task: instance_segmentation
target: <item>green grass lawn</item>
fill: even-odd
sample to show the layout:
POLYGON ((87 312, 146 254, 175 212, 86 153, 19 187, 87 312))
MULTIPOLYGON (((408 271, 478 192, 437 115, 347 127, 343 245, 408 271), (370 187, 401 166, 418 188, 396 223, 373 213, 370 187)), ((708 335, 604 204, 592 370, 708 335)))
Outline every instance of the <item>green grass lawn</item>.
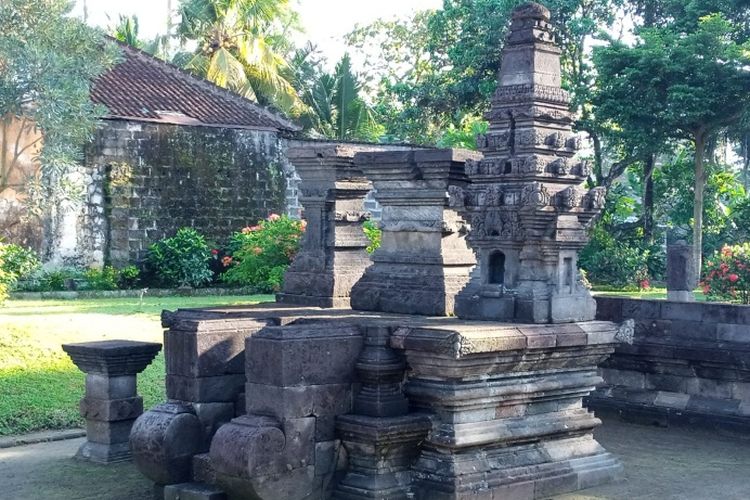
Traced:
MULTIPOLYGON (((84 392, 84 374, 75 367, 60 347, 64 343, 114 339, 125 339, 163 342, 159 316, 162 309, 174 310, 178 308, 244 304, 273 300, 271 296, 250 296, 196 297, 133 298, 68 300, 8 301, 0 310, 0 435, 20 434, 45 429, 67 428, 81 425, 82 421, 78 414, 78 403, 84 392)), ((138 378, 138 389, 146 408, 164 400, 164 359, 161 353, 138 378)))

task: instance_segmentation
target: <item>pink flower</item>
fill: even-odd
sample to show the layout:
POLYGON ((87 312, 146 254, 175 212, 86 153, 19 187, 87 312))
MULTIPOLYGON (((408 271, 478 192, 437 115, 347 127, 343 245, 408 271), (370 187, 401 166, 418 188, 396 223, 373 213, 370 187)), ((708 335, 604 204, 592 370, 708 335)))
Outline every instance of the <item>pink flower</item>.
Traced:
POLYGON ((734 283, 738 281, 739 280, 739 276, 738 275, 733 273, 728 276, 728 278, 731 283, 734 283))
POLYGON ((217 255, 219 254, 219 250, 217 249, 212 249, 211 251, 212 255, 216 256, 217 255))
POLYGON ((263 251, 262 248, 258 247, 254 247, 253 249, 253 253, 256 255, 260 255, 263 251))
POLYGON ((276 221, 280 219, 281 217, 280 215, 273 213, 268 216, 268 220, 271 221, 276 221))
POLYGON ((248 230, 248 232, 254 232, 259 231, 262 229, 260 225, 257 225, 247 228, 248 230))
POLYGON ((224 256, 222 260, 222 265, 223 263, 224 267, 228 267, 232 262, 233 260, 231 256, 224 256))
POLYGON ((250 227, 246 227, 241 230, 242 234, 248 234, 253 230, 250 227))

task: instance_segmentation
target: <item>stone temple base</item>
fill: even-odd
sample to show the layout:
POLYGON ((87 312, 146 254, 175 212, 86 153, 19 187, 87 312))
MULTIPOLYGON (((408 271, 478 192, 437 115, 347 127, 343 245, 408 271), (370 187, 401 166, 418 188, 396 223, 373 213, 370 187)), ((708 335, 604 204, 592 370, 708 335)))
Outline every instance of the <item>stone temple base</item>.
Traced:
POLYGON ((329 309, 299 308, 273 304, 242 308, 178 311, 171 318, 171 325, 182 325, 178 318, 205 324, 206 338, 197 342, 211 342, 209 323, 218 322, 240 329, 249 324, 245 352, 245 413, 218 428, 214 436, 204 435, 210 446, 194 449, 202 464, 186 476, 171 474, 172 457, 189 458, 176 452, 186 440, 201 442, 200 436, 167 432, 162 440, 145 439, 159 433, 161 420, 144 413, 131 436, 136 464, 149 464, 144 473, 161 484, 202 480, 222 489, 232 498, 275 499, 340 498, 374 498, 435 500, 536 499, 597 485, 618 479, 622 467, 592 437, 600 422, 581 402, 601 381, 595 368, 615 350, 617 325, 599 321, 553 325, 521 324, 329 309), (385 401, 398 401, 401 389, 409 403, 393 414, 385 401), (405 360, 409 369, 401 385, 391 379, 405 360), (366 343, 374 331, 383 332, 381 344, 366 343), (269 326, 256 329, 261 321, 269 326))

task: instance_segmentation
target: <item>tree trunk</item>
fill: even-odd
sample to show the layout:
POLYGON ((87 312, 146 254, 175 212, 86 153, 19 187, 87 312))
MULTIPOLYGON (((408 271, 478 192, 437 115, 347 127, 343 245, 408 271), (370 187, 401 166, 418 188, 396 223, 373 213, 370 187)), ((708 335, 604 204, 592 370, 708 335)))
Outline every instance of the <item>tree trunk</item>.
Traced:
POLYGON ((743 184, 746 191, 750 190, 750 133, 744 133, 742 140, 741 153, 743 160, 743 184))
POLYGON ((643 189, 644 189, 643 198, 643 226, 644 240, 649 244, 653 243, 654 223, 653 217, 654 207, 654 190, 653 175, 655 168, 655 154, 649 154, 646 159, 644 166, 643 189))
POLYGON ((706 180, 706 174, 704 166, 704 158, 706 146, 706 139, 703 132, 699 132, 695 134, 695 175, 694 198, 694 216, 693 239, 693 255, 697 276, 693 276, 696 280, 700 276, 702 263, 702 241, 703 219, 704 197, 704 191, 706 180))

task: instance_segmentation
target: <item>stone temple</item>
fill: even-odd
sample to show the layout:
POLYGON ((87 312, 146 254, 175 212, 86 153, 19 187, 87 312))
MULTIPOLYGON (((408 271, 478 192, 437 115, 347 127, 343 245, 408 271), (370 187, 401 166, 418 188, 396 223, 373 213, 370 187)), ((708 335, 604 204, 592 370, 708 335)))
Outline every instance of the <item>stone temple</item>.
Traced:
POLYGON ((594 319, 595 305, 577 276, 577 252, 586 241, 586 227, 602 206, 604 192, 581 190, 588 166, 572 161, 578 143, 572 135, 567 95, 560 87, 559 50, 555 47, 546 8, 531 2, 516 9, 504 51, 499 85, 490 113, 491 129, 480 140, 483 154, 457 150, 320 147, 291 154, 300 167, 309 220, 306 239, 276 304, 164 312, 167 401, 142 414, 133 426, 129 441, 137 467, 154 482, 157 499, 367 499, 472 500, 545 498, 618 479, 621 464, 595 441, 592 431, 601 423, 581 402, 601 381, 596 367, 610 356, 626 328, 594 319), (362 202, 371 188, 382 207, 382 245, 368 261, 358 226, 367 216, 362 202))

